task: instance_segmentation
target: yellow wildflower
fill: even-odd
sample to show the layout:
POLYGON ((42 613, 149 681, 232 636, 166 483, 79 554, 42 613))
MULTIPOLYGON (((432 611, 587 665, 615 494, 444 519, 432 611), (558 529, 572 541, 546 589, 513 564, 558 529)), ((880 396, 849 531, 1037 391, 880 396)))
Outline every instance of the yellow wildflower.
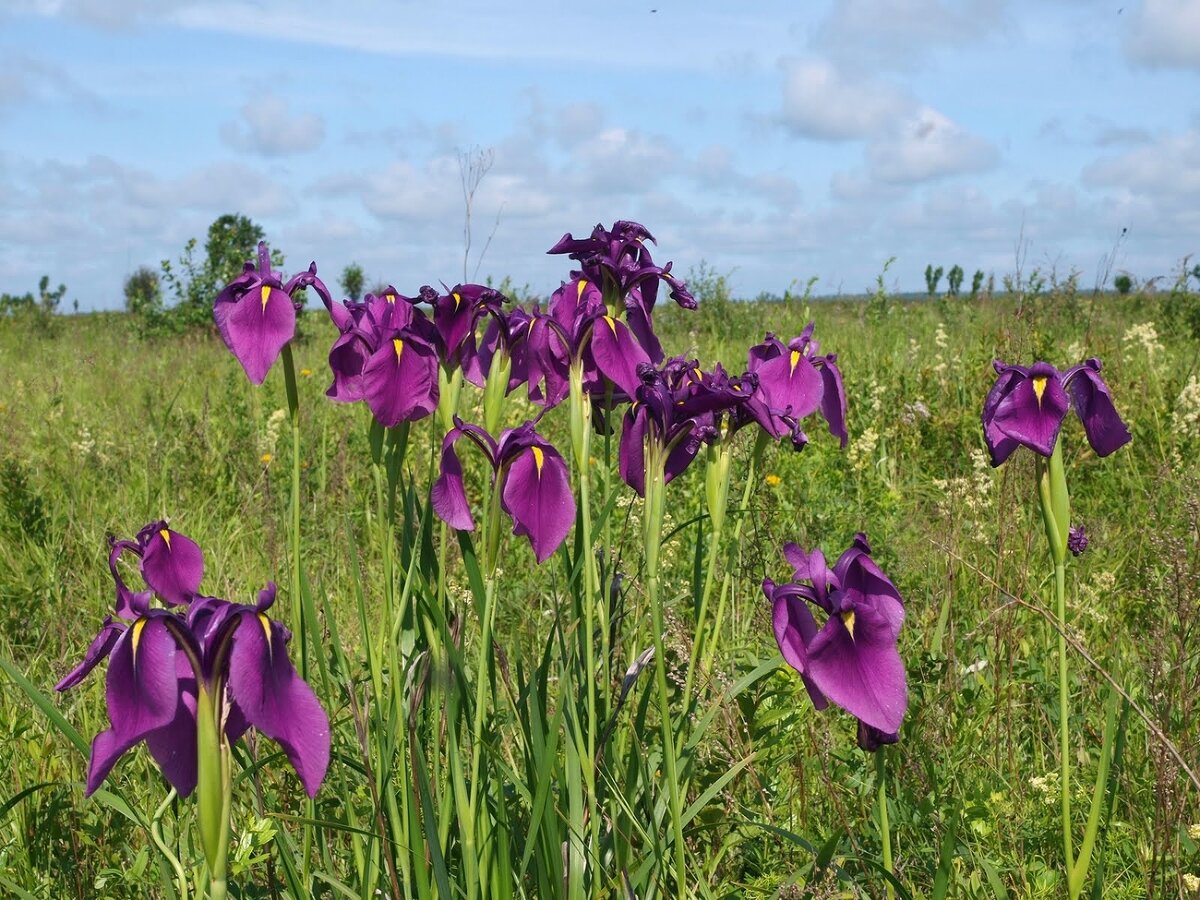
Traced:
POLYGON ((765 480, 768 486, 773 487, 778 487, 781 483, 781 477, 776 474, 772 473, 765 476, 765 480))
POLYGON ((265 466, 270 464, 273 458, 272 453, 263 453, 260 458, 260 462, 265 466))

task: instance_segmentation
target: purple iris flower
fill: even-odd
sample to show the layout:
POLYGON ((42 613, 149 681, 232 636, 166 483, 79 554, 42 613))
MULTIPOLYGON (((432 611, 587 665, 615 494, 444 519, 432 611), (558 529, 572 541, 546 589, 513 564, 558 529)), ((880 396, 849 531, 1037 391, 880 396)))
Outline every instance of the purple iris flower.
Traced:
POLYGON ((429 304, 432 309, 437 348, 442 361, 448 371, 460 366, 469 380, 478 385, 482 385, 484 373, 479 362, 475 331, 479 321, 487 315, 497 316, 501 314, 506 297, 494 288, 478 284, 458 284, 441 294, 428 285, 421 287, 417 301, 429 304))
POLYGON ((845 390, 835 354, 819 355, 819 344, 811 338, 815 324, 810 322, 799 336, 785 344, 769 332, 764 341, 749 350, 748 372, 756 376, 757 382, 752 400, 745 408, 767 433, 776 439, 789 436, 797 449, 808 442, 800 426, 801 421, 819 409, 834 436, 839 437, 843 449, 847 443, 845 390))
POLYGON ((311 263, 308 270, 294 276, 284 284, 280 273, 271 271, 270 254, 264 241, 258 244, 258 262, 257 269, 252 261, 245 264, 244 271, 226 286, 215 299, 213 309, 214 321, 228 348, 239 361, 253 384, 261 384, 282 349, 295 335, 296 311, 303 305, 293 301, 293 294, 301 288, 312 286, 327 305, 331 302, 329 292, 316 274, 316 263, 311 263))
POLYGON ((195 789, 197 778, 197 704, 201 696, 217 699, 216 721, 223 723, 225 739, 232 744, 252 725, 282 745, 309 795, 314 797, 328 766, 330 747, 329 721, 311 689, 296 673, 286 655, 287 629, 265 614, 276 596, 273 583, 260 593, 257 604, 249 606, 198 595, 204 564, 198 545, 159 521, 143 528, 136 541, 112 541, 110 564, 117 586, 117 614, 124 622, 107 617, 81 662, 55 686, 60 692, 79 684, 103 659, 109 658, 105 694, 111 726, 93 739, 86 794, 94 794, 123 753, 143 740, 169 782, 185 797, 195 789), (139 555, 146 591, 131 592, 117 573, 117 560, 124 551, 139 555), (185 606, 183 613, 149 606, 154 596, 169 604, 185 606))
POLYGON ((388 427, 429 415, 438 406, 438 355, 435 346, 438 335, 429 320, 413 306, 414 302, 389 287, 381 296, 369 295, 361 302, 345 301, 341 304, 327 303, 331 318, 341 333, 330 350, 329 361, 334 379, 326 395, 340 402, 365 401, 378 421, 388 427))
POLYGON ((651 363, 652 357, 627 324, 611 315, 598 283, 582 277, 575 277, 555 291, 545 313, 535 312, 527 330, 527 377, 531 399, 542 397, 547 408, 558 404, 568 393, 571 366, 580 366, 582 386, 586 393, 596 395, 605 393, 607 378, 623 395, 632 397, 639 385, 638 365, 651 363))
POLYGON ((705 444, 719 437, 718 419, 721 414, 733 411, 747 403, 751 393, 744 379, 730 379, 719 366, 712 374, 700 370, 696 361, 674 356, 659 369, 645 362, 637 367, 640 381, 631 405, 625 414, 619 448, 619 471, 623 480, 641 496, 645 496, 646 455, 649 448, 662 463, 664 485, 683 472, 705 444))
POLYGON ((764 579, 763 591, 773 604, 773 627, 778 644, 786 662, 800 673, 815 707, 823 710, 831 700, 860 719, 860 739, 872 744, 888 743, 898 731, 907 707, 906 673, 897 648, 898 635, 906 611, 897 589, 871 558, 866 536, 860 532, 830 570, 820 549, 807 553, 791 542, 784 547, 785 556, 794 569, 793 581, 781 585, 764 579), (820 628, 811 609, 815 606, 828 614, 820 628))
POLYGON ((694 310, 697 302, 684 283, 671 274, 671 263, 661 267, 654 264, 645 242, 657 243, 649 231, 637 222, 618 221, 608 230, 598 223, 589 238, 576 239, 569 232, 549 250, 548 254, 565 254, 580 263, 580 271, 572 274, 573 280, 581 279, 598 286, 613 316, 623 307, 625 319, 630 329, 653 363, 659 363, 664 355, 652 325, 652 314, 660 281, 667 284, 672 298, 682 307, 694 310))
POLYGON ((471 531, 476 526, 466 497, 461 465, 455 447, 458 440, 465 436, 476 444, 491 464, 495 489, 500 492, 501 507, 513 520, 513 534, 527 536, 539 563, 545 561, 563 541, 574 523, 576 509, 565 462, 557 450, 536 432, 534 421, 504 431, 497 441, 481 427, 466 423, 455 417, 455 427, 444 437, 439 475, 431 490, 431 503, 436 514, 456 530, 471 531))
POLYGON ((1038 361, 1030 368, 1008 365, 997 359, 993 364, 998 376, 985 401, 982 417, 984 431, 993 466, 999 466, 1020 446, 1025 446, 1044 457, 1052 454, 1068 409, 1073 407, 1083 424, 1088 442, 1099 456, 1107 456, 1131 440, 1131 434, 1114 407, 1109 389, 1100 375, 1101 363, 1097 358, 1092 358, 1061 373, 1048 363, 1038 361))

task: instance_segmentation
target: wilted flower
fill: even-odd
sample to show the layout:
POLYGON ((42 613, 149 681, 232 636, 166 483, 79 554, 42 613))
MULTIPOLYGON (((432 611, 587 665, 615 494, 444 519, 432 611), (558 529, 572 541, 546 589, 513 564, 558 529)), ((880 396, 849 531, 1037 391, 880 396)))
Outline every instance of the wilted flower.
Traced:
POLYGON ((800 673, 815 707, 824 710, 830 699, 860 719, 859 742, 866 749, 876 749, 879 744, 893 742, 907 708, 906 674, 897 647, 898 634, 906 613, 897 589, 871 558, 866 536, 860 533, 830 570, 820 549, 807 553, 792 542, 784 546, 784 554, 794 570, 793 581, 778 585, 766 578, 762 589, 773 604, 773 627, 778 644, 786 662, 800 673), (819 629, 811 607, 822 609, 828 617, 819 629))
POLYGON ((1086 550, 1089 544, 1089 539, 1085 532, 1084 526, 1074 526, 1070 528, 1067 541, 1067 549, 1075 556, 1079 556, 1086 550))
POLYGON ((1088 442, 1099 456, 1107 456, 1132 439, 1128 429, 1115 410, 1108 387, 1100 376, 1101 364, 1097 358, 1092 358, 1061 373, 1046 362, 1037 362, 1030 368, 1008 365, 999 360, 994 361, 994 367, 999 376, 985 400, 982 417, 984 431, 993 466, 999 466, 1021 445, 1043 456, 1051 456, 1069 407, 1073 407, 1083 423, 1088 442))
POLYGON ((86 794, 95 792, 123 753, 144 740, 168 781, 185 797, 196 787, 198 747, 197 704, 214 704, 213 720, 221 725, 225 742, 233 744, 251 725, 281 744, 310 796, 316 795, 329 761, 330 735, 327 717, 309 686, 298 676, 287 657, 288 629, 265 614, 275 598, 275 585, 268 584, 252 607, 197 594, 204 569, 201 549, 187 537, 169 529, 163 521, 145 526, 134 541, 112 541, 109 563, 117 588, 116 614, 123 622, 108 616, 81 663, 55 686, 60 692, 76 685, 104 658, 110 658, 105 685, 110 727, 93 740, 86 794), (117 571, 118 558, 127 551, 139 557, 146 590, 130 591, 117 571), (183 612, 150 605, 155 597, 168 606, 184 606, 183 612))
POLYGON ((479 426, 466 423, 455 417, 455 427, 444 437, 439 475, 432 488, 431 503, 436 514, 453 528, 462 531, 474 530, 475 524, 466 496, 461 467, 455 447, 458 440, 466 436, 482 451, 492 467, 495 490, 499 491, 501 507, 513 520, 513 534, 527 536, 539 563, 549 557, 564 540, 575 520, 575 500, 570 488, 566 464, 556 449, 536 432, 533 421, 503 432, 498 441, 479 426))
POLYGON ((261 384, 282 349, 295 335, 296 312, 302 305, 293 300, 294 292, 305 287, 313 287, 327 305, 331 303, 329 292, 316 274, 316 263, 311 263, 308 270, 295 276, 284 285, 280 274, 271 270, 270 254, 264 241, 258 244, 258 265, 247 261, 242 274, 229 283, 216 297, 213 309, 214 321, 226 345, 242 365, 251 383, 261 384))

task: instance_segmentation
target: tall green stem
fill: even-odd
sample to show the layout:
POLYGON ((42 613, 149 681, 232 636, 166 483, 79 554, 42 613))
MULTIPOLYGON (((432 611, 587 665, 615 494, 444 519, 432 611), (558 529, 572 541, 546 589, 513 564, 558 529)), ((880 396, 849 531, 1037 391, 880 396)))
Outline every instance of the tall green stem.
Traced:
POLYGON ((652 434, 647 441, 645 483, 644 540, 647 599, 651 607, 656 679, 664 766, 666 771, 673 836, 676 889, 678 896, 683 900, 688 896, 681 802, 676 761, 676 751, 666 670, 663 611, 659 591, 659 559, 664 511, 664 451, 655 445, 655 438, 652 434))
MULTIPOLYGON (((890 875, 894 873, 888 811, 887 786, 886 747, 880 747, 875 753, 875 760, 879 825, 884 869, 890 875)), ((886 885, 886 893, 889 900, 894 900, 894 888, 889 880, 886 885)))
POLYGON ((300 638, 301 677, 308 679, 308 631, 303 616, 303 605, 301 601, 300 548, 301 524, 301 449, 298 391, 295 367, 290 343, 284 345, 281 356, 285 379, 285 385, 292 438, 290 526, 290 580, 293 633, 300 638))

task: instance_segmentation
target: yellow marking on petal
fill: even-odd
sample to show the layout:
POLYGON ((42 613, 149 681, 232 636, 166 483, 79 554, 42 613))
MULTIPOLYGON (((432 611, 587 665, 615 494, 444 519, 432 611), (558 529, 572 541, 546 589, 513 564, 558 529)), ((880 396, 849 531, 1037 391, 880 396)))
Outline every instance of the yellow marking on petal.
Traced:
POLYGON ((1047 382, 1047 376, 1037 376, 1032 379, 1035 396, 1040 406, 1047 382))
POLYGON ((268 653, 268 659, 271 660, 273 656, 272 637, 270 621, 266 615, 260 612, 257 617, 264 632, 268 653))
POLYGON ((388 303, 393 304, 396 302, 396 296, 393 292, 389 292, 384 295, 385 299, 388 303))
POLYGON ((792 350, 790 354, 790 362, 789 377, 793 374, 801 358, 801 352, 797 350, 792 350))
POLYGON ((849 610, 841 613, 841 617, 844 624, 852 639, 852 641, 854 638, 855 614, 853 610, 849 610))
POLYGON ((393 344, 398 362, 401 357, 404 347, 403 340, 396 338, 393 340, 393 344))
POLYGON ((461 295, 457 292, 452 292, 452 296, 454 301, 454 308, 456 312, 460 306, 461 300, 461 295))
POLYGON ((132 653, 135 661, 140 640, 143 631, 148 621, 146 618, 139 618, 132 627, 131 641, 132 645, 132 653))
POLYGON ((269 299, 271 290, 269 286, 263 285, 261 288, 261 300, 262 308, 264 312, 269 299))
POLYGON ((609 326, 615 337, 617 334, 616 323, 614 318, 609 315, 604 315, 604 320, 609 326))
POLYGON ((536 467, 537 473, 540 478, 544 462, 544 452, 540 447, 534 446, 530 448, 533 455, 536 467))
POLYGON ((168 550, 172 549, 171 548, 170 534, 167 529, 161 529, 160 534, 167 546, 168 550))
POLYGON ((587 281, 583 279, 580 279, 577 285, 577 299, 581 298, 584 291, 587 285, 587 281))

